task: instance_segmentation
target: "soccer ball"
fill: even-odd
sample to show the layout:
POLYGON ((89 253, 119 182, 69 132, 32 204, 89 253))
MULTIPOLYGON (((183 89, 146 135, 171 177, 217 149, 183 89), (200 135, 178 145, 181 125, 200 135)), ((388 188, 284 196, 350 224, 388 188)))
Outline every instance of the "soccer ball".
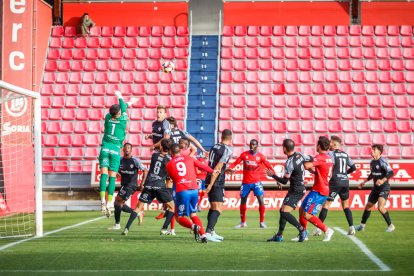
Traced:
POLYGON ((173 70, 174 72, 175 66, 173 62, 168 60, 163 63, 161 67, 162 67, 163 72, 167 73, 171 73, 173 70))

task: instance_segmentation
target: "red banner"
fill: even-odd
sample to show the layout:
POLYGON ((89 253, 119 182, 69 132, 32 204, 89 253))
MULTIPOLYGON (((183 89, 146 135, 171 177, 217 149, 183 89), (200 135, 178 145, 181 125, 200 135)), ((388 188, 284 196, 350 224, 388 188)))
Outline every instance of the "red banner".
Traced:
MULTIPOLYGON (((391 186, 408 187, 414 187, 414 163, 407 163, 399 161, 400 162, 389 162, 394 171, 394 175, 390 181, 391 186)), ((351 186, 355 186, 361 179, 366 179, 370 171, 369 163, 364 163, 360 162, 356 163, 357 171, 353 173, 349 176, 351 181, 351 186)), ((233 175, 227 174, 226 177, 226 185, 233 187, 241 184, 242 178, 242 172, 243 166, 238 164, 235 168, 235 172, 233 175)), ((93 187, 99 184, 99 177, 100 173, 97 161, 94 165, 94 170, 92 174, 91 183, 93 187)), ((276 173, 281 176, 284 169, 284 164, 282 161, 270 160, 270 162, 274 167, 276 173)), ((306 171, 305 178, 306 185, 310 187, 313 183, 313 175, 306 171)), ((273 179, 267 178, 263 173, 263 184, 273 185, 275 182, 273 179)), ((149 168, 149 160, 142 160, 145 167, 149 168)))
MULTIPOLYGON (((34 160, 32 134, 32 100, 26 97, 19 97, 18 94, 7 92, 3 90, 1 96, 2 96, 1 115, 1 142, 2 174, 3 180, 1 189, 3 198, 9 212, 32 212, 34 209, 34 160)), ((29 89, 32 87, 32 48, 33 41, 32 37, 33 1, 21 0, 4 0, 2 3, 2 56, 1 79, 14 85, 29 89)))
MULTIPOLYGON (((385 207, 389 210, 403 210, 414 211, 414 190, 397 190, 395 191, 391 191, 390 195, 385 207)), ((265 205, 267 210, 279 210, 286 195, 287 191, 265 191, 264 199, 265 205)), ((363 210, 367 202, 370 191, 368 190, 354 190, 350 192, 349 202, 351 210, 363 210)), ((240 202, 240 196, 239 191, 225 191, 224 210, 239 210, 240 202)), ((250 210, 258 209, 258 204, 257 200, 252 193, 248 196, 247 207, 250 210)), ((145 204, 145 210, 160 210, 163 206, 155 200, 150 204, 145 204)), ((140 194, 141 193, 137 192, 128 200, 127 204, 135 208, 140 194)), ((330 210, 342 210, 339 196, 330 206, 330 210)), ((207 197, 204 197, 199 205, 204 210, 209 208, 209 203, 207 197)))

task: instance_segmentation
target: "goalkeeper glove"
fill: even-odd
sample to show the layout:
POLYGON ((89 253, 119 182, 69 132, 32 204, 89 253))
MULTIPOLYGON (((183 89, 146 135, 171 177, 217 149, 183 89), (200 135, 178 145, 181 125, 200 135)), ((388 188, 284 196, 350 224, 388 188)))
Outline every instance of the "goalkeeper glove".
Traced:
POLYGON ((122 99, 122 95, 120 91, 118 90, 117 90, 114 92, 118 99, 122 99))

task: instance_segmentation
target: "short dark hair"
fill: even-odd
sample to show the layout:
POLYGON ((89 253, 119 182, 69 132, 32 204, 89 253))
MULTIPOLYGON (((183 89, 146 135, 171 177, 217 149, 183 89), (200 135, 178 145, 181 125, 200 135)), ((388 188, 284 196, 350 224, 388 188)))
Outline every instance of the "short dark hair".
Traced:
POLYGON ((254 142, 254 143, 258 144, 258 141, 255 139, 251 139, 249 143, 250 144, 254 142))
POLYGON ((329 150, 330 144, 330 139, 329 141, 328 137, 324 136, 320 136, 318 140, 317 145, 324 151, 325 151, 329 150))
POLYGON ((370 147, 373 149, 378 149, 381 153, 382 155, 384 148, 385 147, 381 144, 374 144, 370 147))
POLYGON ((172 126, 176 128, 177 126, 178 128, 177 120, 172 116, 171 116, 167 118, 167 120, 172 126))
POLYGON ((130 143, 128 142, 127 141, 124 145, 124 147, 129 145, 132 149, 133 145, 130 143))
POLYGON ((333 135, 332 137, 331 135, 331 141, 338 142, 340 144, 342 144, 342 141, 340 137, 338 136, 333 135))
POLYGON ((166 152, 170 149, 172 142, 172 140, 171 139, 167 139, 163 138, 161 141, 161 145, 162 151, 166 152))
POLYGON ((119 104, 114 104, 110 107, 109 112, 112 117, 115 117, 117 115, 121 108, 119 104))
POLYGON ((179 144, 175 143, 171 145, 170 149, 171 153, 175 155, 180 153, 180 149, 179 144))
POLYGON ((288 152, 292 152, 294 150, 295 146, 295 144, 293 140, 291 139, 284 139, 283 142, 283 146, 288 152))
POLYGON ((232 135, 232 131, 228 129, 224 129, 222 132, 221 137, 222 140, 227 140, 231 139, 232 135))
POLYGON ((180 138, 178 144, 184 143, 188 146, 187 147, 190 145, 190 141, 186 138, 180 138))

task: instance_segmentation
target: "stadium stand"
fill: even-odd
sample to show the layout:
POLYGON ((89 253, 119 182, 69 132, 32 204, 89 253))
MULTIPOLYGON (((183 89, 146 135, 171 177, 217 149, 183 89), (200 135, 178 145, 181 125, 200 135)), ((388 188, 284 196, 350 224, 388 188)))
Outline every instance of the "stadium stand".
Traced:
MULTIPOLYGON (((222 34, 221 49, 221 81, 219 105, 219 129, 230 128, 237 132, 244 132, 245 125, 256 127, 247 127, 247 131, 256 133, 263 152, 277 154, 281 139, 277 134, 287 132, 287 137, 293 137, 303 152, 313 152, 316 136, 337 134, 344 139, 345 147, 354 158, 369 158, 369 145, 373 142, 382 142, 391 147, 386 153, 390 159, 404 159, 413 154, 412 120, 414 113, 410 110, 413 106, 414 58, 412 26, 354 26, 224 26, 222 34)), ((236 148, 247 148, 250 139, 237 138, 236 148)))

